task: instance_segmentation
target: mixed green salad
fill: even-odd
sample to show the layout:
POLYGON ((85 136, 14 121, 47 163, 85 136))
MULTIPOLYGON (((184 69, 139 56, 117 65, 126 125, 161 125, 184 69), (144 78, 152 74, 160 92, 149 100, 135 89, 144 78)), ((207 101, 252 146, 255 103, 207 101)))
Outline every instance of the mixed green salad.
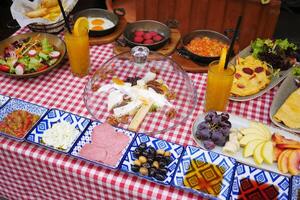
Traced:
POLYGON ((295 44, 290 42, 286 39, 283 40, 281 39, 272 40, 268 39, 263 39, 257 38, 256 40, 251 43, 252 55, 256 58, 260 60, 264 61, 271 65, 274 69, 286 70, 293 66, 296 62, 296 58, 298 53, 300 49, 295 44))
POLYGON ((46 70, 50 66, 56 63, 62 54, 57 50, 56 51, 55 46, 50 44, 47 38, 42 39, 38 39, 38 35, 36 36, 18 40, 8 45, 4 50, 4 54, 0 58, 0 71, 1 71, 13 74, 22 75, 27 73, 31 73, 46 70))

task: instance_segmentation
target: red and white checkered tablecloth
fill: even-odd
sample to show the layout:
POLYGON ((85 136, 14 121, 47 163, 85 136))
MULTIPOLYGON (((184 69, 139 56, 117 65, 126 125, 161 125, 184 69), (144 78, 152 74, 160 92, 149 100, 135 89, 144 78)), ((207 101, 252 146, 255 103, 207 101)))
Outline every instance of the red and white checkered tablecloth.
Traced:
MULTIPOLYGON (((0 136, 0 196, 6 197, 10 199, 109 199, 197 199, 201 197, 189 192, 169 186, 165 186, 153 183, 149 181, 133 175, 118 171, 111 170, 104 167, 96 166, 87 162, 25 142, 19 142, 0 136)), ((88 79, 87 77, 81 78, 74 77, 69 70, 69 62, 66 63, 47 74, 31 79, 15 79, 0 75, 0 94, 6 95, 34 103, 42 105, 48 108, 57 108, 91 118, 84 105, 82 98, 84 87, 88 79)), ((193 121, 197 115, 203 112, 204 98, 206 83, 206 74, 188 74, 197 90, 198 101, 197 105, 191 116, 182 124, 173 130, 157 136, 162 139, 183 145, 196 145, 191 136, 191 128, 193 121)), ((277 87, 259 98, 246 102, 230 102, 228 109, 229 112, 246 118, 266 123, 270 123, 268 114, 272 99, 277 89, 277 87)), ((90 50, 91 60, 91 74, 107 60, 113 56, 112 44, 97 46, 91 46, 90 50)), ((17 34, 29 31, 25 28, 18 31, 17 34)))

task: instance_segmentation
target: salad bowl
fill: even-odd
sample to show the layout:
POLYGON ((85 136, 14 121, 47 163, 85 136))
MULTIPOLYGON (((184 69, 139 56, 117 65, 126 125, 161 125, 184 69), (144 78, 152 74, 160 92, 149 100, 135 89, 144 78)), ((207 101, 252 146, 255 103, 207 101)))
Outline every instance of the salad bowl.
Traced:
POLYGON ((66 52, 66 48, 64 42, 57 36, 51 34, 43 33, 35 33, 31 32, 29 33, 21 34, 13 36, 4 40, 0 42, 0 73, 14 78, 29 78, 38 76, 46 73, 59 66, 63 60, 66 52), (22 68, 20 74, 20 70, 16 70, 19 64, 19 69, 22 68))

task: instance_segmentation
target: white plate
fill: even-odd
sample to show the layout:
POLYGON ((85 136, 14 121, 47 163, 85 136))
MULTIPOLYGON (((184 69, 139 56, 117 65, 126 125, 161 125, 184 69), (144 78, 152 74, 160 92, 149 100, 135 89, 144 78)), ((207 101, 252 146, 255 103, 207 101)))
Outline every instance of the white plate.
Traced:
POLYGON ((284 80, 276 94, 273 101, 272 100, 272 104, 270 108, 269 116, 272 122, 277 126, 281 128, 291 132, 300 133, 300 129, 295 129, 287 127, 286 125, 280 122, 275 121, 273 117, 276 113, 278 109, 282 106, 286 99, 298 88, 296 85, 294 80, 295 76, 293 76, 291 72, 290 72, 287 78, 284 80))
MULTIPOLYGON (((231 157, 242 163, 252 166, 261 168, 267 170, 282 174, 278 169, 277 167, 277 163, 274 163, 271 165, 264 163, 261 165, 257 165, 254 160, 253 157, 245 158, 243 156, 243 148, 240 148, 240 149, 237 153, 233 155, 226 153, 222 151, 222 147, 216 146, 215 148, 211 150, 211 151, 231 157)), ((242 128, 249 127, 250 122, 251 121, 244 118, 233 115, 230 115, 230 119, 228 120, 232 123, 232 128, 242 128)), ((193 138, 198 145, 202 148, 205 149, 201 140, 197 139, 195 135, 197 128, 197 127, 200 122, 204 121, 205 114, 200 114, 196 119, 193 124, 192 131, 193 138)), ((278 129, 270 126, 268 126, 272 133, 276 133, 280 134, 289 139, 294 139, 292 140, 300 141, 300 137, 294 134, 292 134, 283 130, 278 129)), ((292 176, 289 174, 283 174, 285 175, 292 176)))
MULTIPOLYGON (((231 96, 229 99, 233 101, 241 101, 239 102, 248 101, 257 98, 261 96, 273 88, 277 85, 284 79, 287 78, 285 77, 289 74, 290 68, 289 70, 281 71, 279 73, 279 77, 275 77, 271 79, 271 81, 267 87, 255 94, 246 96, 231 96)), ((251 47, 250 45, 244 49, 230 61, 230 64, 234 64, 235 63, 237 58, 240 57, 244 58, 251 54, 251 47)))

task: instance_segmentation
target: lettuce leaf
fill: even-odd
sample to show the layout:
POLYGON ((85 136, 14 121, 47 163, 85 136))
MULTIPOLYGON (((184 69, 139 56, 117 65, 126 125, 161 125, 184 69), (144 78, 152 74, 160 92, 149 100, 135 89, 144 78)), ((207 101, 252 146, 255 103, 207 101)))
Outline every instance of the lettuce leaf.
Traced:
POLYGON ((49 42, 45 37, 41 42, 42 47, 42 51, 45 53, 51 53, 49 52, 53 51, 53 47, 52 47, 49 42))

